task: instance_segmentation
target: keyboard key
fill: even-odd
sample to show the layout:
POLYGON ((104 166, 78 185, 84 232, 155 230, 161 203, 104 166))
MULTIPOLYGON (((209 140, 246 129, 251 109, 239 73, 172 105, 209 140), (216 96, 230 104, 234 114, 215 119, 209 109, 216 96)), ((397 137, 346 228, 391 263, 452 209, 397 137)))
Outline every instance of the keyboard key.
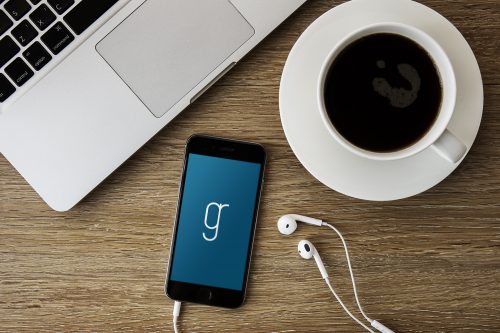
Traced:
POLYGON ((14 42, 10 36, 5 36, 4 38, 0 40, 0 68, 2 67, 16 55, 20 50, 19 46, 14 42))
POLYGON ((68 45, 74 40, 74 38, 70 31, 60 22, 58 22, 48 30, 41 38, 45 45, 55 54, 59 53, 68 45))
POLYGON ((0 35, 2 34, 10 28, 13 24, 12 20, 2 11, 0 9, 0 35))
POLYGON ((52 7, 59 15, 64 13, 67 9, 73 5, 75 1, 73 0, 48 0, 48 2, 52 7))
POLYGON ((26 20, 23 20, 20 24, 15 27, 11 32, 15 39, 23 46, 25 46, 29 44, 38 34, 37 30, 26 20))
POLYGON ((33 5, 37 5, 41 0, 30 0, 30 1, 33 5))
POLYGON ((11 0, 6 3, 4 7, 7 12, 17 21, 21 19, 26 13, 30 11, 31 7, 27 1, 25 0, 11 0))
POLYGON ((23 55, 27 61, 31 64, 31 66, 37 70, 37 71, 43 68, 52 58, 48 51, 38 42, 34 42, 25 52, 24 50, 23 55))
POLYGON ((25 83, 32 77, 34 73, 24 61, 20 58, 16 58, 14 61, 5 68, 5 71, 9 76, 16 84, 19 87, 25 83))
POLYGON ((81 34, 83 32, 116 3, 119 0, 102 0, 98 1, 92 0, 84 0, 79 3, 69 12, 64 16, 64 20, 77 35, 81 34))
POLYGON ((55 14, 51 11, 47 5, 43 4, 40 6, 29 15, 30 18, 39 29, 43 31, 44 30, 53 22, 54 22, 56 18, 55 14))
POLYGON ((5 101, 8 97, 14 93, 16 89, 3 74, 0 73, 0 103, 5 101))

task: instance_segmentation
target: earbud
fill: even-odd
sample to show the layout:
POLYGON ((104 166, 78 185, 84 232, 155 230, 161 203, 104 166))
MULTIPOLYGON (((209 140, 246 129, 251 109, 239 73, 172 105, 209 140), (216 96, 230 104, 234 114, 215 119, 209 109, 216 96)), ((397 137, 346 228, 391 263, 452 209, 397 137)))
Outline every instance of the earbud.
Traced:
POLYGON ((301 222, 309 224, 318 226, 322 226, 323 224, 322 220, 312 218, 305 216, 294 214, 289 214, 283 216, 279 218, 277 225, 279 230, 281 234, 286 235, 291 235, 297 228, 297 222, 301 222))
POLYGON ((298 245, 298 251, 301 257, 305 259, 309 259, 314 258, 318 267, 323 278, 323 279, 327 279, 328 278, 328 274, 320 256, 316 249, 312 243, 306 240, 301 240, 298 245))
MULTIPOLYGON (((374 328, 381 333, 395 333, 391 329, 377 321, 369 318, 362 309, 357 293, 356 285, 351 265, 346 242, 339 230, 329 223, 316 219, 305 216, 294 214, 288 214, 279 218, 277 225, 281 234, 286 235, 291 235, 297 228, 297 222, 301 222, 318 226, 324 226, 328 227, 337 233, 341 240, 344 247, 348 266, 351 277, 352 285, 356 303, 362 315, 371 325, 374 328)), ((374 331, 364 324, 350 312, 336 293, 329 280, 327 272, 320 256, 313 244, 306 240, 301 240, 298 245, 298 251, 301 257, 305 259, 309 259, 314 258, 322 276, 331 291, 346 313, 355 321, 369 332, 374 333, 374 331)))

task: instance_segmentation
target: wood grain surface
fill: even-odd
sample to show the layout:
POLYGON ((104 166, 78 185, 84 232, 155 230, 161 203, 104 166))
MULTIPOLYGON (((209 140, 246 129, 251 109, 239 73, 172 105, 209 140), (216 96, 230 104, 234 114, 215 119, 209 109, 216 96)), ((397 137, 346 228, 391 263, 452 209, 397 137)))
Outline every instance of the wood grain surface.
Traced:
POLYGON ((439 185, 420 195, 400 201, 379 203, 356 200, 330 190, 312 177, 299 163, 288 145, 281 127, 278 106, 279 79, 289 50, 308 24, 341 1, 311 0, 274 32, 213 88, 160 133, 69 213, 58 213, 50 210, 4 158, 0 159, 0 332, 171 332, 172 302, 164 296, 163 285, 173 223, 185 140, 194 132, 260 142, 268 148, 269 159, 246 304, 237 310, 227 310, 190 304, 183 307, 180 323, 181 332, 362 332, 361 328, 345 315, 332 297, 313 262, 303 260, 296 255, 296 243, 305 237, 316 244, 339 293, 351 309, 355 310, 346 263, 339 240, 332 232, 301 226, 299 232, 288 238, 281 237, 276 229, 276 220, 282 214, 297 212, 331 221, 344 232, 349 244, 361 299, 367 313, 399 332, 500 332, 500 0, 421 1, 445 16, 458 27, 471 45, 479 61, 485 85, 484 117, 478 137, 468 157, 454 173, 439 185))

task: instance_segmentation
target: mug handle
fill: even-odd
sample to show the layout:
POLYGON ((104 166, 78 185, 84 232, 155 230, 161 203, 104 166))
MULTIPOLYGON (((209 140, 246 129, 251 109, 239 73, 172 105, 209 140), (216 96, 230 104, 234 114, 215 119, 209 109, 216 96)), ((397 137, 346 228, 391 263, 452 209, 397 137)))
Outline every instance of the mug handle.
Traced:
POLYGON ((439 139, 431 147, 442 157, 452 163, 456 163, 462 159, 467 152, 467 148, 463 142, 459 139, 452 133, 447 129, 446 129, 439 139))

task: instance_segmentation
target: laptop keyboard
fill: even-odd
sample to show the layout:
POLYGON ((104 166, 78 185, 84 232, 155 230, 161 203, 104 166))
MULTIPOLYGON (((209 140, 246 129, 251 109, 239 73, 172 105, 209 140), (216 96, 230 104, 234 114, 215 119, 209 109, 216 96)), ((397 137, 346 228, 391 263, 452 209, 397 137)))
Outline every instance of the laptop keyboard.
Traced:
POLYGON ((35 80, 37 73, 49 63, 62 51, 75 40, 75 36, 80 35, 113 6, 119 0, 0 0, 0 103, 4 102, 28 81, 35 80))

